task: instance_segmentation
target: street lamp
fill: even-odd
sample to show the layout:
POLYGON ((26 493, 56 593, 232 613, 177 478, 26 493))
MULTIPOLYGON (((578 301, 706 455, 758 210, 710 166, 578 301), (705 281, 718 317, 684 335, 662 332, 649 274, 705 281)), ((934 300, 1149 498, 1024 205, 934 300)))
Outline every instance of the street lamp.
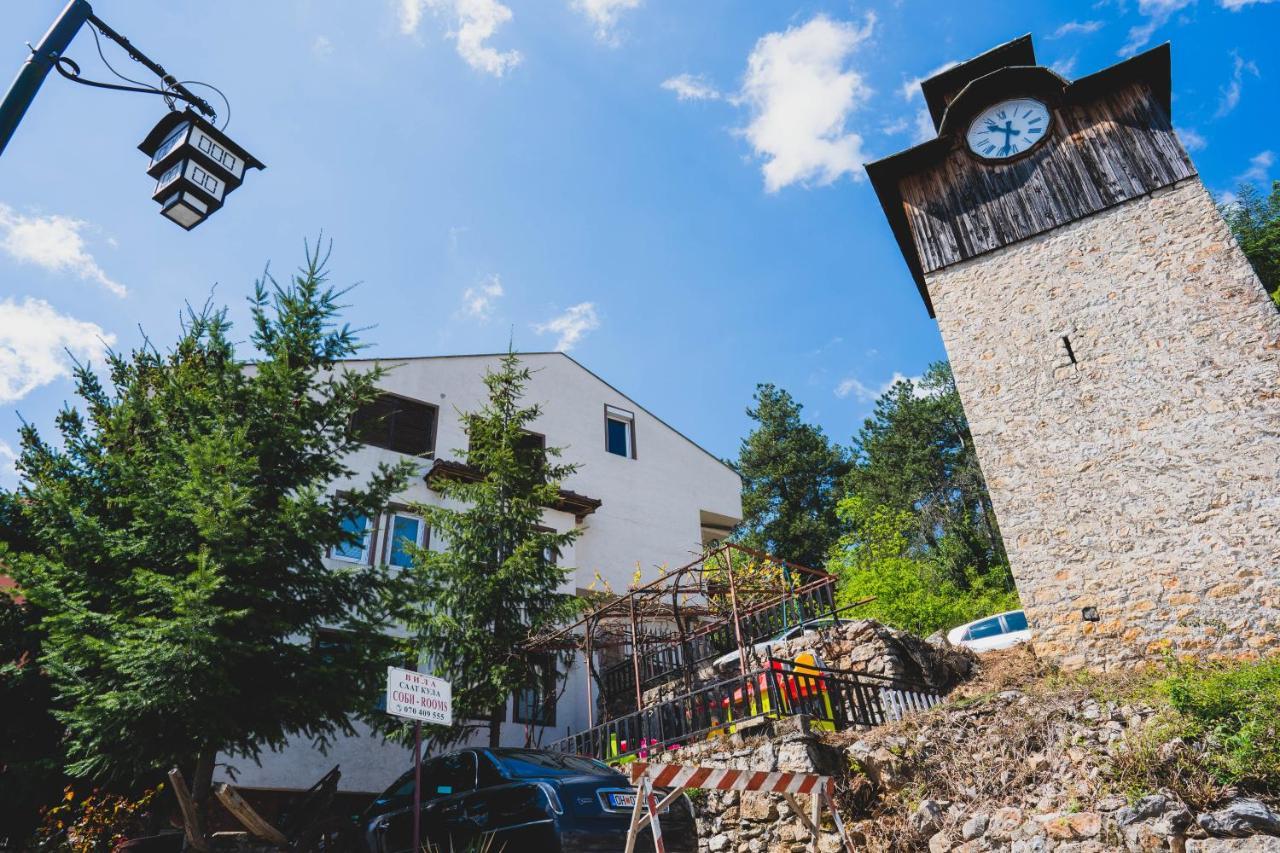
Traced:
POLYGON ((242 184, 247 168, 263 169, 263 164, 198 114, 189 108, 181 112, 169 112, 137 147, 151 158, 146 173, 157 181, 152 198, 160 204, 162 215, 189 231, 222 206, 226 196, 242 184))
POLYGON ((0 104, 0 154, 4 150, 51 69, 71 81, 97 88, 164 96, 171 109, 138 147, 151 158, 147 173, 157 180, 152 199, 160 203, 163 216, 189 231, 223 205, 226 195, 241 185, 246 169, 265 167, 212 124, 217 115, 214 109, 94 14, 88 0, 71 0, 32 52, 0 104), (79 66, 63 54, 85 22, 103 36, 117 43, 130 57, 157 75, 161 85, 149 86, 123 76, 107 63, 113 74, 132 85, 81 79, 79 66), (179 113, 172 104, 178 99, 195 106, 179 113))

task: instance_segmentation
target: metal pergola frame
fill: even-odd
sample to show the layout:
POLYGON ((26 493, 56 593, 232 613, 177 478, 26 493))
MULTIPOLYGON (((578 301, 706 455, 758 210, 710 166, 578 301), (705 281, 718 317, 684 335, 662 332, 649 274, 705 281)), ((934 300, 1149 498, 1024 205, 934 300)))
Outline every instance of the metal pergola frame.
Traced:
POLYGON ((575 622, 530 638, 525 645, 529 651, 581 651, 586 659, 588 727, 595 726, 595 697, 592 688, 598 677, 594 661, 595 652, 610 648, 629 648, 637 711, 643 707, 641 656, 666 649, 679 654, 679 666, 687 689, 691 689, 694 665, 687 652, 690 641, 731 625, 741 668, 746 664, 748 643, 744 639, 742 620, 780 605, 784 623, 788 618, 788 604, 823 587, 829 587, 834 601, 835 575, 796 564, 736 543, 726 542, 710 548, 692 562, 664 573, 662 577, 618 595, 596 594, 604 600, 575 622), (670 623, 675 630, 653 631, 655 621, 670 623))

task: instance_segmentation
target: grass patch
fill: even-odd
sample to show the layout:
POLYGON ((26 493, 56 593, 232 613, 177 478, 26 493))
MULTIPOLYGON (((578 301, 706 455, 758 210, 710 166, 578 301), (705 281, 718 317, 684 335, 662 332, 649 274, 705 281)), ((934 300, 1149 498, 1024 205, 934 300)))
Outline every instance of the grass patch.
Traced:
POLYGON ((1184 738, 1194 738, 1205 746, 1204 762, 1220 783, 1271 788, 1280 787, 1280 657, 1252 663, 1216 666, 1177 665, 1172 675, 1160 682, 1159 687, 1185 724, 1184 738))

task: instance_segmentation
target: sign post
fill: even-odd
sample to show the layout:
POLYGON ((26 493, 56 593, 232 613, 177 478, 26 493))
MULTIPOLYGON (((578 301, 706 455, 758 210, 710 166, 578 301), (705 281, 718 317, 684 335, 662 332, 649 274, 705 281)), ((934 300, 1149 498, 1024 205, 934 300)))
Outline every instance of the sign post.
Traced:
POLYGON ((452 726, 452 690, 449 682, 411 670, 387 666, 386 709, 393 716, 414 720, 414 778, 412 850, 416 853, 421 849, 421 726, 424 721, 438 725, 452 726))

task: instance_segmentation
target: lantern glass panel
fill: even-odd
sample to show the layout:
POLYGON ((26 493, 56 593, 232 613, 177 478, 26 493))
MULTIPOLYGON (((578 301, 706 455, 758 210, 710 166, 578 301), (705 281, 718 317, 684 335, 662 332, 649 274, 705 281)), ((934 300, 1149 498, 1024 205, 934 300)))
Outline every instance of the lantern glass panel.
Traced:
POLYGON ((204 219, 208 212, 208 207, 202 201, 188 193, 178 192, 162 203, 162 214, 181 226, 189 230, 204 219))
POLYGON ((159 162, 183 142, 190 127, 190 123, 184 122, 177 127, 160 145, 152 157, 151 162, 153 165, 159 162))

